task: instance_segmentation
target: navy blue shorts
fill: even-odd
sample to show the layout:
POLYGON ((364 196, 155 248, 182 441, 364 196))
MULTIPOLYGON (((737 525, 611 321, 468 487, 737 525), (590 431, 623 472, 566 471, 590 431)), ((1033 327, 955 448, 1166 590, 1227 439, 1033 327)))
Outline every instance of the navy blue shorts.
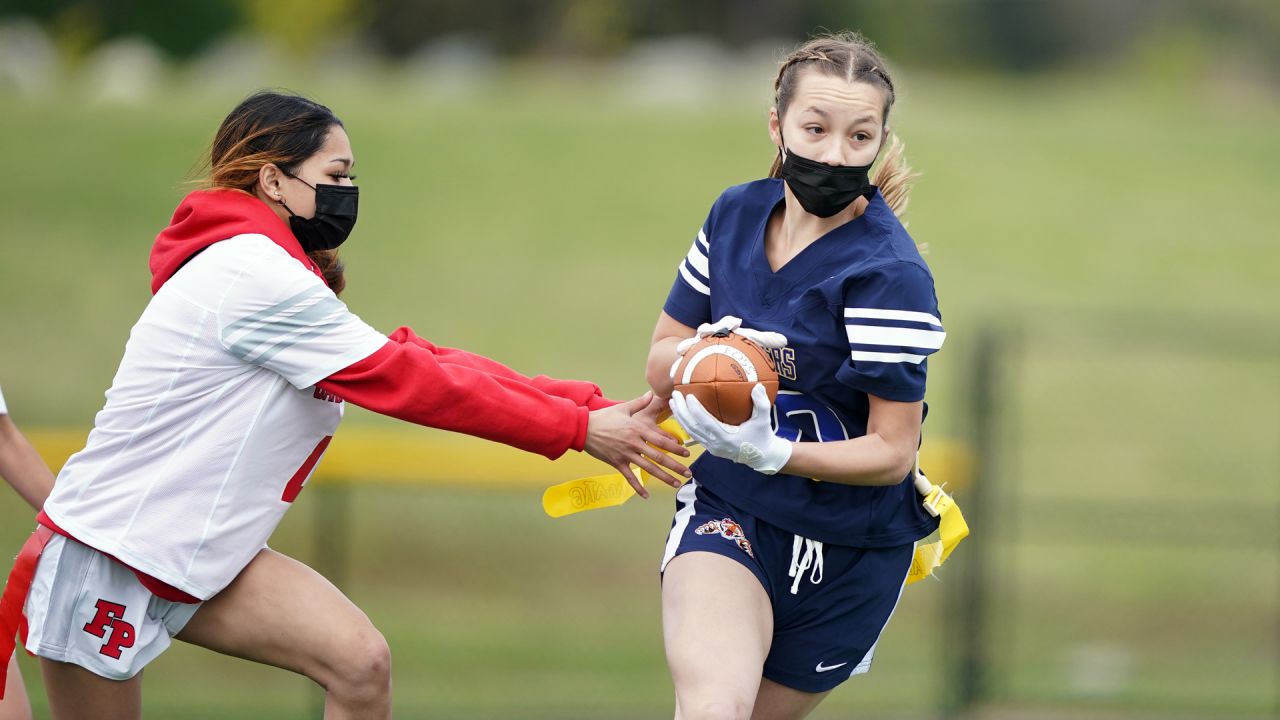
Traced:
POLYGON ((781 529, 736 508, 691 480, 676 493, 676 512, 661 566, 663 572, 671 559, 686 552, 713 552, 741 563, 755 575, 769 595, 774 615, 774 631, 771 648, 763 666, 763 677, 793 689, 815 693, 829 691, 847 679, 869 671, 877 642, 900 598, 914 552, 914 543, 895 547, 867 549, 816 543, 781 529))

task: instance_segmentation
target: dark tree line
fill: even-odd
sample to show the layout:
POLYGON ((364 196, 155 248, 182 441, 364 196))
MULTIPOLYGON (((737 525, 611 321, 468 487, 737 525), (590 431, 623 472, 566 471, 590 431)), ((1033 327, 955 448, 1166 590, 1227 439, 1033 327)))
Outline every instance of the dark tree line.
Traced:
POLYGON ((1269 0, 0 0, 0 17, 27 16, 44 24, 71 55, 123 35, 143 35, 176 59, 194 55, 225 34, 240 31, 283 37, 290 48, 303 52, 334 35, 358 35, 391 57, 403 57, 436 38, 466 35, 508 56, 559 55, 607 58, 618 54, 637 41, 674 34, 694 34, 714 38, 734 49, 773 39, 798 40, 819 29, 861 29, 898 61, 953 66, 958 63, 1014 71, 1034 71, 1118 55, 1158 27, 1184 25, 1223 43, 1249 47, 1280 76, 1280 3, 1269 0))

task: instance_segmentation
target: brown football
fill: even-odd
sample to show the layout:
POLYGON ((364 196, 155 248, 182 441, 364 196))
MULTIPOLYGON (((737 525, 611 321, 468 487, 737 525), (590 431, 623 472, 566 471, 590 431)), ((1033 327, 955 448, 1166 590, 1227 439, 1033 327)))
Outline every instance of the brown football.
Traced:
POLYGON ((724 423, 738 425, 750 418, 753 407, 750 390, 758 383, 764 384, 771 403, 777 398, 778 378, 772 356, 756 344, 739 335, 731 333, 723 336, 709 336, 690 348, 681 359, 674 374, 675 390, 696 397, 707 411, 724 423))

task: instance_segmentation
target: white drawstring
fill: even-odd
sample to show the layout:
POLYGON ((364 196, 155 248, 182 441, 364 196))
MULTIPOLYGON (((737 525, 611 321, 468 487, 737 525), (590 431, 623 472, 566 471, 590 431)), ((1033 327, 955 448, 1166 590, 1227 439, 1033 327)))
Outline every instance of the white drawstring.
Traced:
POLYGON ((812 567, 809 580, 816 585, 822 581, 823 573, 823 543, 794 535, 793 552, 789 576, 795 578, 791 588, 791 594, 797 594, 799 585, 806 570, 812 567), (802 546, 804 551, 801 556, 802 546))

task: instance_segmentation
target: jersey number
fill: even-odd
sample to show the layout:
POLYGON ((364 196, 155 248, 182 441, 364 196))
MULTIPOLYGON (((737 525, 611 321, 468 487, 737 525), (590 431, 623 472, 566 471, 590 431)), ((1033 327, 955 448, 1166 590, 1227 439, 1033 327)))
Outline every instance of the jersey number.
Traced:
POLYGON ((299 469, 295 473, 285 487, 282 497, 283 502, 292 503, 300 493, 312 471, 327 447, 333 436, 326 436, 316 446, 299 469))
POLYGON ((828 442, 849 439, 846 429, 840 419, 830 408, 799 392, 779 390, 774 405, 774 418, 777 428, 776 435, 790 441, 807 441, 828 442))

